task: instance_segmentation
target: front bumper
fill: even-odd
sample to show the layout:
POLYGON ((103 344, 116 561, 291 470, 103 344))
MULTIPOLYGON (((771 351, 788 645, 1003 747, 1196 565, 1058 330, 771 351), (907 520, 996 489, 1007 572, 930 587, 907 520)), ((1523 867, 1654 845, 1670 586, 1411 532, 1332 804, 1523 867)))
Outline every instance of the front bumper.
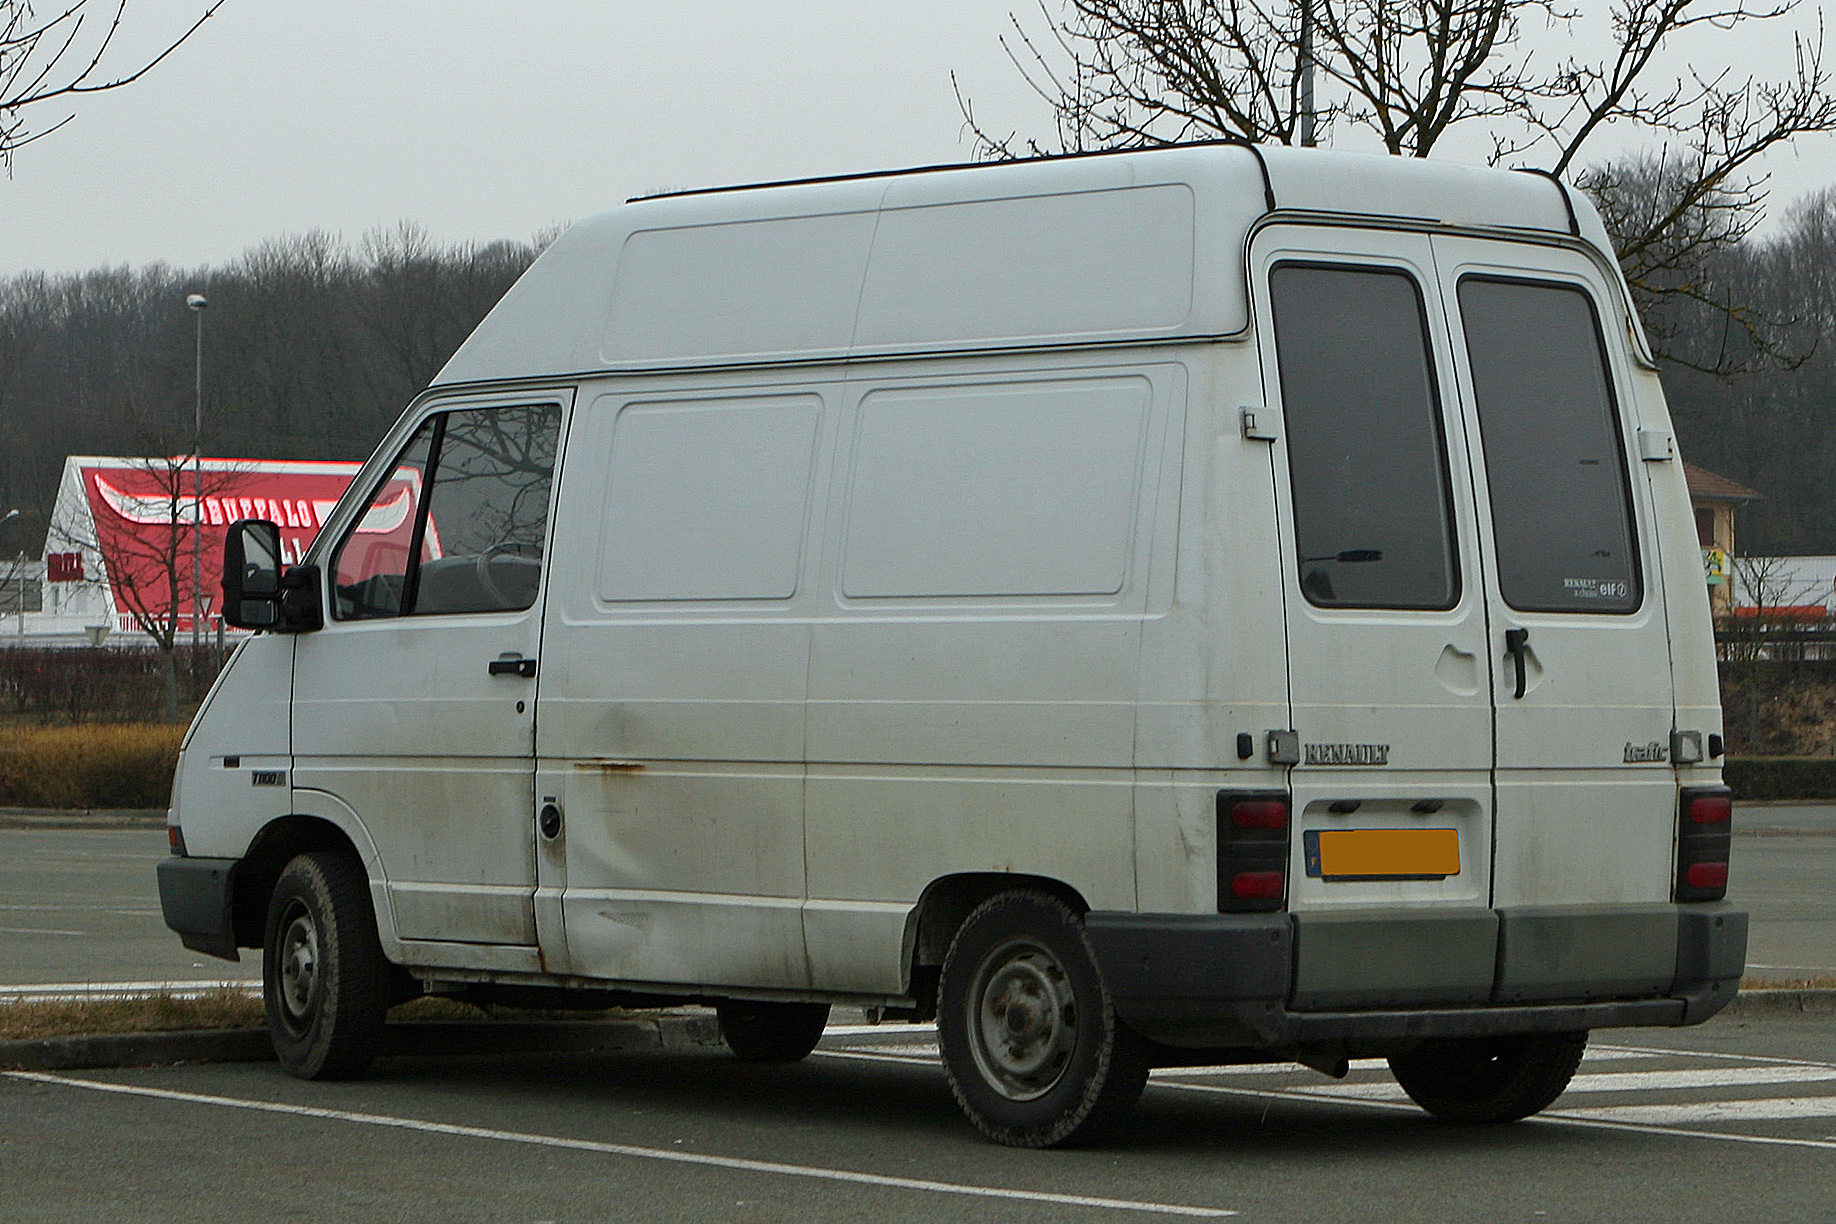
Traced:
POLYGON ((1570 1031, 1600 1027, 1688 1025, 1707 1020, 1734 997, 1744 968, 1748 915, 1723 903, 1448 913, 1392 911, 1314 917, 1304 914, 1182 915, 1094 912, 1086 916, 1086 929, 1118 1014, 1144 1035, 1167 1045, 1197 1049, 1266 1049, 1331 1044, 1353 1051, 1424 1038, 1570 1031), (1448 949, 1480 942, 1487 930, 1495 931, 1490 981, 1475 981, 1469 966, 1443 970, 1448 949))
POLYGON ((232 922, 233 872, 240 860, 172 856, 158 862, 156 872, 162 912, 166 925, 178 933, 185 948, 232 961, 240 961, 232 922))

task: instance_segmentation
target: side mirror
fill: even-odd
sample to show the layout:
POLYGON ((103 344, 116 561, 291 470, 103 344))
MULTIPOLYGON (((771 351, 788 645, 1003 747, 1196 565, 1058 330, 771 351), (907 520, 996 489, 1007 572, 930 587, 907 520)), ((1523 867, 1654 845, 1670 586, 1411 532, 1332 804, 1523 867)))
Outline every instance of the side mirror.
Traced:
POLYGON ((246 629, 276 629, 283 621, 281 545, 278 525, 264 520, 239 520, 231 525, 226 537, 221 582, 223 592, 222 615, 227 624, 246 629))

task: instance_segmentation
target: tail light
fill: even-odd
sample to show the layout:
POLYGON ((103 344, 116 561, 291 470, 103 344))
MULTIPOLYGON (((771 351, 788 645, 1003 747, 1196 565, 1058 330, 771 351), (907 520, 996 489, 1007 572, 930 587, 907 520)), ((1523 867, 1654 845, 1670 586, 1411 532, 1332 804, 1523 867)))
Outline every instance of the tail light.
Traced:
POLYGON ((1732 792, 1724 787, 1702 788, 1691 787, 1679 791, 1676 879, 1674 897, 1677 902, 1719 901, 1725 897, 1731 841, 1732 792))
POLYGON ((1284 907, 1290 832, 1290 800, 1284 791, 1220 791, 1216 798, 1218 830, 1218 911, 1230 913, 1278 911, 1284 907))

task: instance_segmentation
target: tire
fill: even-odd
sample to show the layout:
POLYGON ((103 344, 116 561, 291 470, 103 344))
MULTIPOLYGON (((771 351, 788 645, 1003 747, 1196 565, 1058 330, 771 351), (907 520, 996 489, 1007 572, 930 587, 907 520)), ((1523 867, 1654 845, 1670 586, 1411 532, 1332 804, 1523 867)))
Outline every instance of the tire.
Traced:
POLYGON ((831 1010, 828 1004, 741 1001, 731 1000, 716 1005, 721 1036, 737 1058, 749 1063, 789 1063, 802 1060, 812 1051, 823 1034, 831 1010))
POLYGON ((1517 1121, 1543 1110, 1564 1092, 1580 1061, 1587 1042, 1587 1032, 1432 1040, 1409 1052, 1388 1058, 1392 1073, 1411 1099, 1436 1118, 1459 1123, 1499 1123, 1517 1121))
POLYGON ((938 1029, 944 1069, 953 1094, 970 1121, 988 1138, 1007 1146, 1041 1148, 1087 1142, 1110 1130, 1139 1099, 1150 1065, 1147 1043, 1118 1019, 1077 915, 1056 898, 1040 892, 1010 892, 993 897, 969 913, 947 953, 939 986, 938 1029))
POLYGON ((378 1051, 394 981, 378 940, 367 877, 358 862, 344 854, 314 852, 297 856, 285 867, 270 897, 263 950, 263 988, 266 1017, 278 1061, 289 1073, 304 1079, 346 1079, 362 1074, 378 1051))

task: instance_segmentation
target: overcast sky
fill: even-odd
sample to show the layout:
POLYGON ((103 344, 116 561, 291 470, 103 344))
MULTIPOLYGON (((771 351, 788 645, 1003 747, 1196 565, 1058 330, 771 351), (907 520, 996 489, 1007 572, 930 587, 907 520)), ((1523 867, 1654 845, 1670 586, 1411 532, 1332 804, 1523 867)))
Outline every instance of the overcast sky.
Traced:
MULTIPOLYGON (((1050 128, 1043 106, 1025 90, 997 44, 1013 3, 954 0, 895 5, 869 0, 675 0, 641 5, 624 0, 231 0, 190 42, 139 84, 79 101, 72 124, 17 154, 10 180, 0 179, 0 274, 162 261, 182 267, 226 262, 266 238, 320 228, 354 241, 370 228, 412 218, 443 242, 529 237, 543 227, 603 210, 638 192, 966 160, 970 154, 949 82, 954 68, 986 118, 1037 133, 1050 128)), ((116 49, 123 66, 196 17, 206 0, 130 0, 129 23, 116 49)), ((1776 215, 1798 196, 1836 181, 1836 144, 1826 138, 1771 161, 1776 215)), ((1777 72, 1789 66, 1790 32, 1779 28, 1753 40, 1726 36, 1696 49, 1704 58, 1777 72)))

